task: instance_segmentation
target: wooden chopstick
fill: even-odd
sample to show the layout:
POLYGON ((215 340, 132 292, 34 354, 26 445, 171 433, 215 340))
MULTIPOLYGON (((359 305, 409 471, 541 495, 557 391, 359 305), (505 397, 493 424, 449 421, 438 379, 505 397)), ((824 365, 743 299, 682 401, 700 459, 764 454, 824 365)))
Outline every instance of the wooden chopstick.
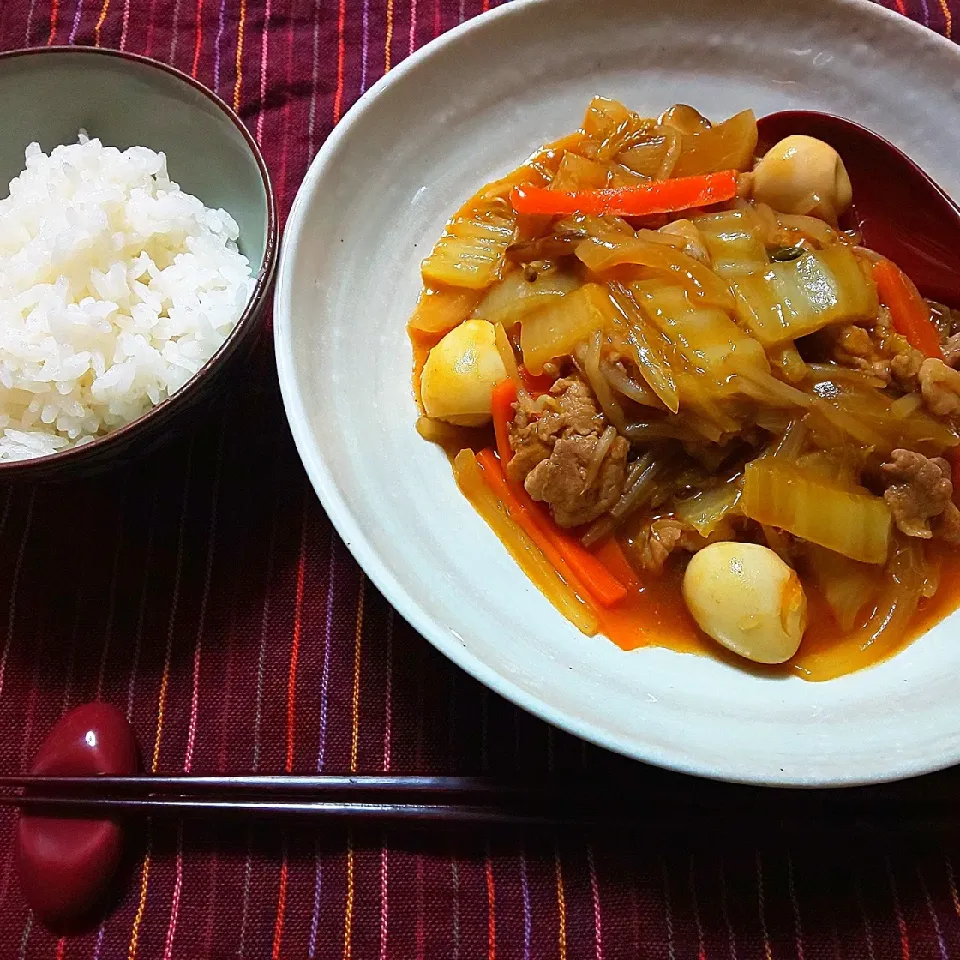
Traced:
POLYGON ((455 804, 379 803, 290 800, 223 800, 174 798, 67 797, 50 795, 10 796, 0 797, 0 807, 15 805, 36 815, 120 820, 131 816, 196 817, 250 817, 258 819, 286 818, 332 822, 371 823, 394 822, 407 825, 552 828, 564 827, 622 834, 676 835, 681 837, 712 836, 743 837, 752 842, 778 837, 797 835, 825 840, 854 840, 928 836, 941 843, 945 836, 957 836, 958 825, 954 819, 885 817, 876 818, 782 817, 758 820, 750 817, 714 817, 704 810, 696 814, 660 812, 649 816, 641 810, 631 816, 573 809, 566 812, 549 809, 540 812, 508 807, 455 804))
POLYGON ((0 806, 16 805, 33 813, 108 818, 133 814, 179 816, 240 815, 258 817, 291 817, 336 820, 367 821, 414 821, 418 822, 524 826, 599 825, 597 818, 585 814, 563 816, 553 813, 532 813, 506 808, 454 804, 378 803, 293 800, 212 800, 172 798, 69 797, 45 795, 0 798, 0 806))
POLYGON ((641 800, 645 809, 729 811, 780 811, 788 813, 863 812, 953 811, 955 791, 926 782, 922 791, 918 780, 878 787, 807 791, 784 791, 730 784, 672 778, 661 784, 642 780, 571 775, 509 779, 486 776, 350 775, 138 775, 122 776, 58 776, 18 775, 0 776, 0 804, 42 794, 66 798, 164 798, 262 801, 304 799, 313 801, 418 802, 433 804, 469 803, 475 805, 518 803, 588 806, 598 810, 635 809, 641 800))
POLYGON ((451 800, 469 797, 496 801, 506 798, 526 797, 531 799, 555 794, 560 789, 582 796, 590 789, 573 781, 507 781, 486 777, 340 775, 173 775, 94 776, 90 777, 15 775, 0 777, 0 791, 18 789, 51 793, 66 796, 100 795, 201 797, 208 796, 220 797, 262 795, 272 798, 305 794, 317 799, 318 795, 345 798, 367 796, 371 794, 397 796, 424 795, 451 800))
POLYGON ((687 833, 810 833, 846 836, 906 834, 956 834, 960 828, 951 803, 939 804, 910 793, 855 790, 792 794, 725 785, 679 781, 674 788, 573 777, 507 781, 490 777, 360 776, 192 776, 67 777, 19 775, 0 777, 0 807, 15 807, 48 815, 114 818, 129 816, 218 816, 289 817, 366 822, 383 820, 413 823, 533 826, 567 826, 687 833))

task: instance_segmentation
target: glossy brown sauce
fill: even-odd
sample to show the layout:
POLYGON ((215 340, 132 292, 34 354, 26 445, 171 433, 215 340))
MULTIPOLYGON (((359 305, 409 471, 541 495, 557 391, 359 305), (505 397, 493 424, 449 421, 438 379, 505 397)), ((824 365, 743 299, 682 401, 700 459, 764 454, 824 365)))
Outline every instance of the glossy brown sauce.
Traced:
MULTIPOLYGON (((759 674, 799 676, 810 681, 824 681, 858 671, 893 656, 960 607, 960 551, 938 541, 927 544, 928 556, 940 563, 940 585, 934 597, 922 600, 904 636, 896 643, 862 648, 839 626, 815 584, 802 577, 808 601, 808 625, 798 654, 784 665, 764 667, 728 653, 698 628, 683 600, 681 589, 685 558, 675 554, 661 576, 639 576, 628 563, 622 551, 607 543, 596 551, 598 557, 628 589, 628 596, 614 608, 597 610, 601 632, 624 651, 649 646, 657 646, 679 652, 711 656, 759 674)), ((419 405, 419 377, 430 349, 441 338, 411 333, 414 361, 413 385, 419 405)), ((464 431, 482 436, 483 442, 469 444, 476 448, 492 445, 492 435, 479 431, 464 431)), ((876 569, 878 588, 884 576, 883 568, 876 569)), ((453 457, 459 450, 451 448, 447 452, 453 457)))
MULTIPOLYGON (((960 551, 941 542, 931 542, 926 545, 928 557, 940 563, 940 583, 936 594, 931 599, 922 599, 905 634, 897 642, 861 648, 845 639, 844 633, 832 616, 826 604, 814 586, 805 582, 809 608, 809 624, 798 654, 787 666, 800 675, 811 680, 825 680, 853 672, 890 658, 960 607, 960 551)), ((879 568, 877 574, 879 582, 881 575, 879 568)))

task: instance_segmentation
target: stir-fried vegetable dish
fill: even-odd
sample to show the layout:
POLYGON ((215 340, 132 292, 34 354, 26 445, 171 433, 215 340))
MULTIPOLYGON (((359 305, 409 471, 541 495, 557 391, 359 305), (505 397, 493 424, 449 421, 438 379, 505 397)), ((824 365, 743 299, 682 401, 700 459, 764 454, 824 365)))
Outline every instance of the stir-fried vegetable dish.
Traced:
POLYGON ((689 106, 676 105, 656 119, 642 117, 615 101, 596 97, 588 106, 582 129, 543 148, 511 174, 482 188, 457 211, 422 266, 424 289, 410 322, 421 435, 450 452, 457 484, 533 582, 562 614, 586 634, 603 633, 625 648, 656 644, 781 665, 809 679, 830 679, 885 658, 960 605, 960 312, 925 300, 898 266, 863 246, 843 218, 855 198, 842 160, 828 144, 802 135, 761 146, 751 110, 714 125, 689 106))

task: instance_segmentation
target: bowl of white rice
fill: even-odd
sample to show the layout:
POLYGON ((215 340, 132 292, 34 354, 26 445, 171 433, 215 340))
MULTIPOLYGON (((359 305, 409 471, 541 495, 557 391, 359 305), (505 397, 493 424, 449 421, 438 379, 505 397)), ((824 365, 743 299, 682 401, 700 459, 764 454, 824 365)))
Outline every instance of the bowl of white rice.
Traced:
POLYGON ((200 402, 225 388, 228 369, 237 372, 256 339, 275 266, 278 228, 270 179, 258 147, 237 116, 211 92, 182 73, 145 58, 89 48, 50 48, 0 54, 0 279, 0 479, 45 479, 94 471, 144 453, 186 428, 200 402))

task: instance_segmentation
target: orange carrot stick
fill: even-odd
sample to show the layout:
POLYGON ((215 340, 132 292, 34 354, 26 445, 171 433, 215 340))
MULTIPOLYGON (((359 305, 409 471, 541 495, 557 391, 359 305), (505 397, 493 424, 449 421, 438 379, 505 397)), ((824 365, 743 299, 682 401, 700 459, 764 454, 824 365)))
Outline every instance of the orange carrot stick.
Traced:
POLYGON ((939 332, 932 320, 930 308, 913 283, 892 261, 882 260, 874 264, 872 273, 877 286, 880 299, 889 309, 894 327, 913 347, 931 358, 943 359, 939 332))
POLYGON ((501 465, 492 450, 486 449, 477 454, 477 460, 483 470, 484 478, 501 500, 510 514, 562 575, 568 571, 580 582, 596 602, 605 607, 613 606, 626 596, 627 590, 602 564, 576 541, 558 528, 551 518, 536 504, 522 488, 508 482, 501 465))
POLYGON ((569 192, 529 186, 515 187, 511 193, 511 202, 516 212, 522 214, 559 215, 577 213, 597 215, 613 215, 629 217, 672 212, 706 206, 735 198, 737 191, 738 174, 734 169, 710 174, 664 180, 634 186, 569 192))

